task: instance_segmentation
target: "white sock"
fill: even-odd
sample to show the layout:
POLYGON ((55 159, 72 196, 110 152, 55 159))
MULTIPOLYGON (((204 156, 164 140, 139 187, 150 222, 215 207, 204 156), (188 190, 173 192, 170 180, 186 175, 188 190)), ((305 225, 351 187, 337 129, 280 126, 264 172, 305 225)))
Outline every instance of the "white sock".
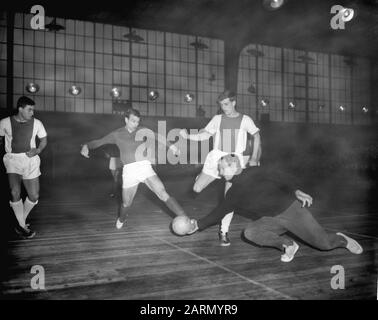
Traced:
POLYGON ((227 233, 229 230, 230 224, 233 217, 234 212, 230 212, 222 219, 221 224, 221 232, 223 233, 227 233))
POLYGON ((24 211, 23 218, 24 216, 24 221, 26 221, 26 219, 28 216, 30 212, 33 208, 38 202, 38 199, 36 202, 32 202, 27 196, 24 202, 24 211))
POLYGON ((21 227, 25 228, 24 211, 24 207, 22 199, 18 200, 20 201, 14 202, 9 202, 15 214, 16 218, 18 222, 21 227))

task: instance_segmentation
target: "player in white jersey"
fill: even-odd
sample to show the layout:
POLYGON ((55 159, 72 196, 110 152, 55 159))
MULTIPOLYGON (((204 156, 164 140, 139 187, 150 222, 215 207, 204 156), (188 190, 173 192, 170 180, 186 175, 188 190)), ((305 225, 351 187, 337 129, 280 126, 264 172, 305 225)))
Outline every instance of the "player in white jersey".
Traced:
MULTIPOLYGON (((197 134, 188 134, 185 129, 180 131, 180 135, 184 138, 196 141, 200 141, 208 139, 215 134, 213 150, 207 156, 202 171, 197 177, 193 189, 196 192, 200 192, 216 179, 220 178, 218 167, 218 160, 228 154, 236 154, 239 158, 244 168, 248 164, 254 166, 259 165, 259 161, 261 156, 261 141, 259 131, 250 117, 239 113, 236 109, 236 94, 229 90, 226 90, 220 94, 217 100, 224 114, 219 114, 215 115, 203 130, 197 134), (245 155, 247 144, 247 133, 254 137, 253 150, 251 155, 245 155)), ((224 217, 221 223, 219 234, 219 238, 221 246, 228 246, 230 243, 228 236, 229 227, 233 216, 233 212, 230 213, 224 217)), ((226 182, 225 187, 225 194, 231 186, 231 182, 226 182)))
POLYGON ((30 212, 38 202, 39 194, 40 159, 39 155, 47 144, 47 133, 41 121, 34 118, 34 111, 35 101, 25 96, 21 96, 17 102, 17 114, 0 120, 0 136, 5 138, 5 153, 3 160, 8 177, 12 200, 10 203, 16 217, 18 224, 15 231, 23 238, 32 238, 36 233, 26 224, 26 220, 30 212), (21 183, 23 183, 27 192, 27 196, 24 202, 21 198, 21 183), (36 136, 39 140, 38 148, 36 144, 36 136))

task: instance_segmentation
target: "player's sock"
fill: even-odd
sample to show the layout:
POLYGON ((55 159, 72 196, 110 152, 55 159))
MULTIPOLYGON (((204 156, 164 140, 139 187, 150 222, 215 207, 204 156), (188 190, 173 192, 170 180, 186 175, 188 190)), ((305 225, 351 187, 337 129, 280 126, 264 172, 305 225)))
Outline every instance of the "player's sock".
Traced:
POLYGON ((25 228, 24 211, 24 205, 22 199, 18 200, 20 201, 14 202, 9 202, 15 214, 17 220, 19 224, 22 228, 25 228))
POLYGON ((224 217, 221 222, 220 231, 224 234, 228 233, 231 222, 231 221, 233 217, 234 212, 231 212, 224 216, 224 217))
POLYGON ((126 221, 128 214, 128 210, 129 206, 125 206, 122 204, 120 205, 119 218, 120 222, 122 222, 122 223, 126 221))
POLYGON ((179 205, 175 198, 171 197, 169 197, 165 203, 168 208, 178 216, 186 216, 184 209, 179 205))
POLYGON ((116 222, 116 227, 117 229, 121 229, 126 221, 128 214, 128 205, 127 207, 122 204, 120 206, 119 212, 119 216, 116 222))
POLYGON ((25 222, 30 212, 33 208, 38 202, 38 199, 36 202, 32 202, 27 196, 24 202, 24 220, 25 222))

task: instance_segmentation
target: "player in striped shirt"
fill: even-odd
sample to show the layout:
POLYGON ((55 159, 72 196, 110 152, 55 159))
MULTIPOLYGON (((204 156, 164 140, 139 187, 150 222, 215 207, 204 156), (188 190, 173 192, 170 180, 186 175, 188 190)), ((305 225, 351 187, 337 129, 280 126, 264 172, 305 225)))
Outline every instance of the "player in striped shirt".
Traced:
POLYGON ((34 113, 35 101, 25 96, 21 96, 17 102, 18 114, 5 118, 0 121, 0 136, 5 138, 5 153, 3 160, 8 177, 12 200, 10 204, 18 221, 18 225, 15 230, 23 238, 30 238, 34 237, 35 233, 26 222, 27 217, 33 208, 38 202, 40 189, 39 178, 41 174, 40 167, 40 159, 39 155, 47 144, 47 134, 42 122, 34 117, 34 113), (21 183, 23 183, 27 192, 27 196, 24 203, 21 198, 21 183), (36 141, 37 136, 40 141, 37 148, 36 141))

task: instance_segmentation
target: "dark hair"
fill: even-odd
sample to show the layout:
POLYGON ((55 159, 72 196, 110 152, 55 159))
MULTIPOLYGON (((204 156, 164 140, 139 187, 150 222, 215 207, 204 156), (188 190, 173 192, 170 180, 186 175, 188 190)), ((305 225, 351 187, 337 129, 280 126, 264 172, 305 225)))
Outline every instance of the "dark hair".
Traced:
POLYGON ((28 105, 33 106, 35 105, 35 102, 31 99, 25 96, 21 96, 17 101, 17 111, 19 107, 20 108, 24 108, 28 105))
POLYGON ((139 118, 141 118, 140 112, 138 110, 131 108, 129 108, 125 113, 125 117, 129 119, 130 115, 133 115, 139 118))
POLYGON ((228 98, 231 100, 229 101, 236 101, 236 93, 232 91, 227 89, 227 90, 224 91, 218 96, 217 101, 218 103, 228 98))

